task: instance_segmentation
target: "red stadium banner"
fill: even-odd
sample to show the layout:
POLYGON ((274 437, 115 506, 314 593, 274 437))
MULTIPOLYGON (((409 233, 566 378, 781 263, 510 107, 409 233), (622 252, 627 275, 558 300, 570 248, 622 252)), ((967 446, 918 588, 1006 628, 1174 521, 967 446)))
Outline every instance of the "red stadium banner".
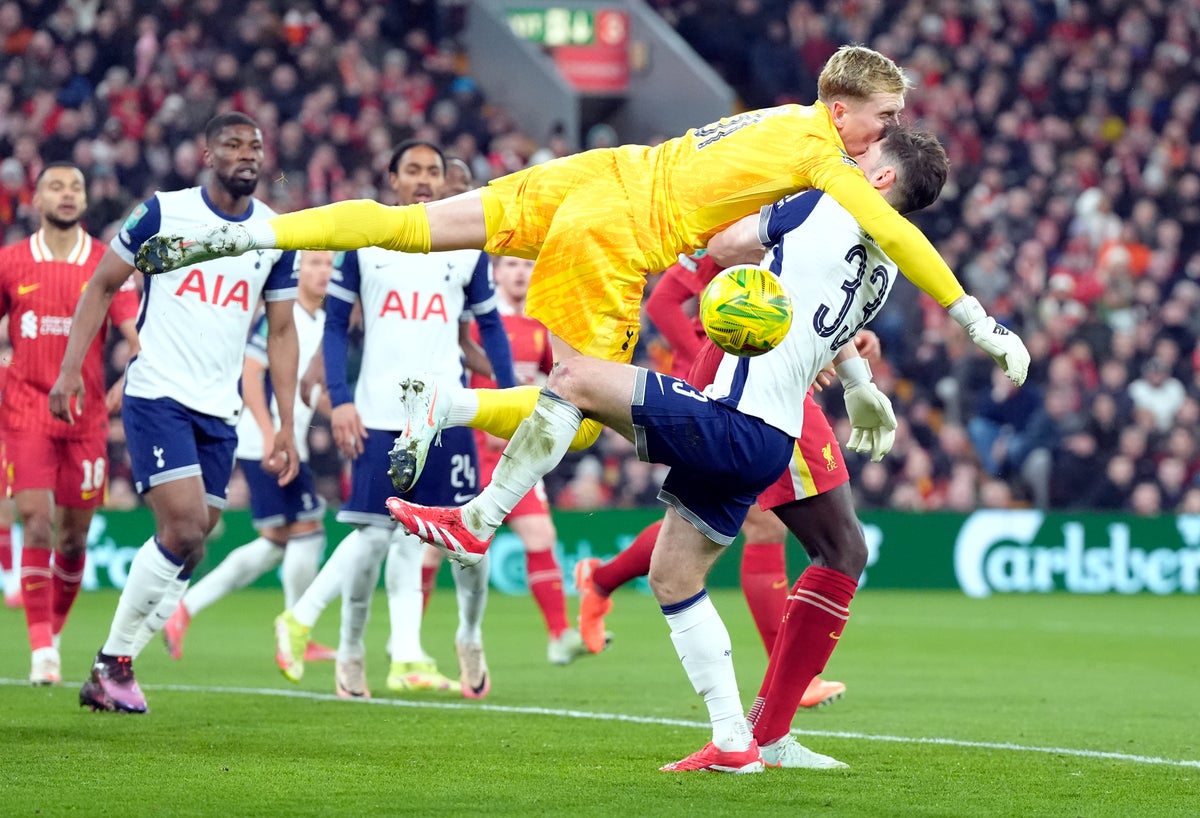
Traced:
POLYGON ((509 9, 506 13, 512 31, 519 37, 541 45, 552 58, 561 75, 579 92, 594 94, 620 94, 627 90, 629 82, 629 41, 630 23, 628 13, 617 9, 573 9, 549 7, 509 9))
POLYGON ((607 9, 596 12, 594 41, 587 45, 570 45, 554 48, 552 52, 557 67, 564 77, 580 92, 599 94, 619 94, 627 90, 629 82, 629 20, 626 12, 607 9))

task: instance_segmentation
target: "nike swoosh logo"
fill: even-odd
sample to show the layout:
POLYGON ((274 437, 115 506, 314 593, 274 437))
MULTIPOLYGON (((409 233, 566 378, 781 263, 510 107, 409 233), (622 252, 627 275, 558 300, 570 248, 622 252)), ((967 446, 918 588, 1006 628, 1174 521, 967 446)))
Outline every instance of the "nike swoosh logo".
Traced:
POLYGON ((47 586, 48 583, 44 581, 40 582, 32 583, 27 584, 24 589, 26 591, 34 591, 39 590, 47 586))
POLYGON ((37 283, 25 285, 18 285, 17 291, 19 295, 24 295, 34 291, 40 288, 41 282, 37 283))
POLYGON ((776 582, 772 584, 772 588, 776 590, 781 589, 787 587, 787 580, 776 582))
POLYGON ((832 631, 829 633, 829 637, 834 640, 836 640, 840 639, 840 634, 832 631))
POLYGON ((431 427, 435 426, 434 413, 434 409, 436 405, 438 397, 438 392, 435 386, 435 390, 431 401, 426 423, 431 427))
POLYGON ((455 503, 466 503, 478 495, 471 493, 465 494, 459 493, 455 493, 454 498, 453 497, 455 503))
POLYGON ((92 490, 90 491, 85 491, 81 493, 81 499, 85 500, 89 500, 94 499, 97 495, 99 490, 92 490))

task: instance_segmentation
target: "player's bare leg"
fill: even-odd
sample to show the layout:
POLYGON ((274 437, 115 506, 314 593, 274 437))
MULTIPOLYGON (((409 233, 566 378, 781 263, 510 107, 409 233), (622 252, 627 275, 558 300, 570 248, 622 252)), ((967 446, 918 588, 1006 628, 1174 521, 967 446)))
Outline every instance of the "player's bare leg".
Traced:
POLYGON ((430 244, 433 251, 460 249, 483 249, 489 237, 482 194, 480 190, 472 190, 444 199, 425 204, 425 212, 429 227, 430 244))

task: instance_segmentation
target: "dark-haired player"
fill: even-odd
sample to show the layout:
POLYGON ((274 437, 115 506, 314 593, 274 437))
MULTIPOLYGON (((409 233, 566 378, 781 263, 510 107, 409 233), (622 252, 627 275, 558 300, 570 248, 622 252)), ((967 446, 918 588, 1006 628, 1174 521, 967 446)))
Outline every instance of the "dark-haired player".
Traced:
MULTIPOLYGON (((259 299, 265 300, 268 325, 267 354, 280 420, 266 463, 285 485, 299 473, 293 418, 299 347, 293 322, 294 253, 268 249, 235 259, 222 259, 186 266, 172 273, 146 282, 138 322, 142 350, 127 367, 123 414, 135 485, 154 514, 157 530, 135 555, 107 637, 80 692, 81 704, 95 709, 139 713, 147 711, 146 701, 134 677, 132 661, 174 611, 223 508, 237 441, 236 424, 243 403, 238 389, 247 338, 259 299)), ((69 422, 89 391, 80 373, 84 352, 90 346, 112 298, 132 275, 134 254, 148 237, 161 230, 214 222, 253 224, 276 214, 254 196, 264 155, 261 131, 253 119, 236 111, 216 115, 206 126, 205 164, 212 170, 205 186, 156 194, 135 208, 100 262, 77 309, 59 378, 50 394, 51 412, 69 422)))
POLYGON ((40 229, 27 239, 0 250, 0 315, 8 314, 13 356, 0 406, 0 454, 24 532, 20 570, 21 588, 32 655, 30 681, 34 684, 57 684, 61 679, 58 638, 80 587, 85 563, 87 532, 96 508, 104 502, 107 473, 107 439, 109 412, 104 399, 104 330, 109 322, 118 327, 133 349, 137 348, 136 316, 138 300, 133 280, 127 281, 111 301, 101 329, 83 355, 81 376, 94 397, 78 406, 69 423, 51 416, 48 397, 59 371, 76 307, 104 252, 103 245, 84 230, 80 223, 88 206, 83 172, 67 162, 48 165, 37 179, 33 202, 41 217, 40 229))

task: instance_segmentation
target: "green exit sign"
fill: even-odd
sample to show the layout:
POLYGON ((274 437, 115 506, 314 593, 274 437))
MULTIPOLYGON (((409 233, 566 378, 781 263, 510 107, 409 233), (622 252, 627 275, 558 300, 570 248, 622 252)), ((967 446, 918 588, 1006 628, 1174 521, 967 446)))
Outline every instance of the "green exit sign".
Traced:
POLYGON ((549 7, 534 9, 510 9, 506 13, 509 24, 515 35, 529 41, 550 47, 574 45, 592 45, 595 40, 595 28, 593 12, 587 10, 549 7))

